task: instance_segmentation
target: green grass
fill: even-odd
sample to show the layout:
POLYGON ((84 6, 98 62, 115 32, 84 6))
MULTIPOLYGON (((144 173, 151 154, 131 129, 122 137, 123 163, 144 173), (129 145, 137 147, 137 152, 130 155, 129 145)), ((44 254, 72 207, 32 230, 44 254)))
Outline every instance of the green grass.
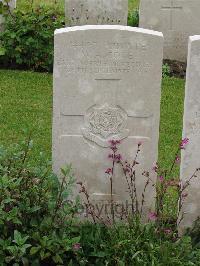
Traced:
MULTIPOLYGON (((17 0, 17 8, 26 10, 31 8, 31 1, 29 0, 17 0)), ((33 0, 34 7, 35 6, 36 6, 40 4, 45 5, 51 7, 55 7, 55 0, 33 0)), ((58 0, 56 5, 58 8, 64 12, 64 1, 66 0, 58 0)))
MULTIPOLYGON (((31 1, 29 0, 17 0, 17 7, 21 9, 25 9, 30 8, 30 5, 31 1)), ((43 4, 50 6, 54 6, 55 4, 55 0, 35 0, 33 1, 34 5, 43 4)), ((131 11, 137 8, 138 8, 139 4, 139 0, 129 0, 129 11, 131 11)), ((64 0, 57 0, 57 5, 64 13, 64 0)))
POLYGON ((174 155, 177 150, 180 141, 182 136, 182 125, 183 115, 184 95, 184 91, 185 81, 181 79, 173 78, 166 78, 163 80, 162 89, 161 108, 160 131, 159 157, 159 160, 163 167, 167 167, 174 158, 174 155))
POLYGON ((35 158, 41 150, 46 152, 48 157, 51 157, 51 128, 52 106, 52 75, 48 74, 19 71, 14 71, 0 70, 0 81, 1 79, 0 91, 0 143, 7 145, 17 142, 25 136, 22 129, 27 129, 32 132, 33 140, 35 144, 33 155, 35 158))
MULTIPOLYGON (((52 111, 52 75, 50 74, 39 73, 19 71, 0 70, 1 83, 0 90, 0 129, 1 143, 8 145, 9 143, 16 142, 24 136, 22 129, 28 129, 33 131, 33 139, 35 144, 34 153, 35 157, 41 150, 46 152, 49 157, 51 156, 51 133, 52 111)), ((164 78, 162 86, 161 119, 160 130, 160 137, 159 154, 161 164, 165 167, 169 166, 171 160, 172 160, 178 144, 181 138, 182 126, 183 101, 184 95, 184 80, 172 78, 164 78)))
POLYGON ((139 0, 129 0, 129 11, 131 11, 138 8, 139 6, 139 0))

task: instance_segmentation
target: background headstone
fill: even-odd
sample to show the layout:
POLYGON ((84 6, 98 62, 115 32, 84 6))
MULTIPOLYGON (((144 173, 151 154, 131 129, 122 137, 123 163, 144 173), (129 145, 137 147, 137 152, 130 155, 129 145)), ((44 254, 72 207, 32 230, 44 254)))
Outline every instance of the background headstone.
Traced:
MULTIPOLYGON (((16 8, 16 0, 13 0, 9 1, 9 6, 11 11, 16 8)), ((0 14, 0 31, 4 30, 3 29, 4 18, 2 14, 0 14)), ((0 3, 5 3, 5 1, 1 0, 0 1, 0 3)))
MULTIPOLYGON (((53 131, 53 168, 56 173, 60 173, 60 168, 67 164, 72 163, 76 179, 85 183, 92 200, 100 203, 110 200, 110 181, 104 171, 112 165, 108 158, 110 139, 121 139, 120 152, 123 157, 133 161, 137 148, 138 141, 142 141, 142 150, 138 160, 142 164, 138 167, 137 178, 138 196, 142 192, 147 178, 142 175, 143 170, 151 170, 153 163, 157 161, 157 155, 159 132, 161 76, 163 49, 163 35, 157 32, 124 26, 111 25, 71 27, 56 30, 55 37, 54 78, 53 131)), ((114 200, 120 203, 128 201, 126 182, 121 169, 118 164, 114 180, 114 200)), ((154 189, 150 186, 146 196, 146 210, 154 203, 154 189)))
POLYGON ((66 24, 67 26, 88 25, 109 24, 118 25, 127 25, 128 11, 128 0, 65 0, 65 8, 66 24))
POLYGON ((150 29, 157 30, 164 33, 164 58, 174 60, 185 62, 187 58, 187 53, 188 37, 194 35, 200 34, 200 0, 141 0, 140 5, 140 27, 150 29))
MULTIPOLYGON (((183 132, 183 138, 188 138, 189 142, 185 150, 182 151, 181 174, 181 181, 184 182, 190 178, 194 172, 196 168, 200 168, 200 150, 199 146, 200 142, 200 36, 192 36, 189 40, 188 60, 188 64, 186 82, 186 90, 184 111, 183 132)), ((193 222, 200 216, 200 173, 198 173, 196 178, 193 179, 188 188, 184 193, 188 193, 187 197, 185 197, 182 212, 184 216, 183 220, 180 226, 181 230, 191 227, 193 222)))

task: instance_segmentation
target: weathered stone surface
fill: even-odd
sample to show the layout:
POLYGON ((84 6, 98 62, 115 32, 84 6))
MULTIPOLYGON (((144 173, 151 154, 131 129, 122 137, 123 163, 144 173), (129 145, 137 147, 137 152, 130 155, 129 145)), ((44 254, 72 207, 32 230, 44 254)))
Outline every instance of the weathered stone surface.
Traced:
MULTIPOLYGON (((9 6, 11 11, 16 8, 16 0, 12 0, 9 2, 9 6)), ((0 31, 4 30, 3 29, 4 18, 2 14, 0 14, 0 31)), ((6 3, 2 0, 0 0, 0 3, 3 3, 1 2, 6 3)))
MULTIPOLYGON (((193 36, 189 38, 188 58, 188 62, 186 84, 186 90, 184 111, 183 134, 183 138, 189 138, 189 142, 185 150, 182 151, 181 173, 181 177, 182 183, 185 183, 192 175, 196 169, 200 167, 200 151, 199 147, 200 139, 200 78, 200 36, 193 36)), ((184 193, 188 193, 188 196, 184 199, 182 212, 183 216, 183 220, 180 226, 181 230, 191 227, 193 222, 200 216, 200 173, 198 173, 196 178, 193 178, 190 185, 184 193)))
POLYGON ((187 51, 188 37, 193 35, 200 34, 200 15, 200 0, 141 0, 140 7, 140 27, 145 28, 156 30, 163 32, 165 41, 164 44, 164 58, 167 59, 176 60, 185 62, 187 58, 187 51))
POLYGON ((128 9, 128 0, 65 0, 65 7, 66 25, 70 26, 91 25, 105 24, 123 25, 127 25, 128 9))
MULTIPOLYGON (((11 9, 12 10, 16 8, 16 1, 18 0, 10 0, 8 4, 11 9)), ((0 4, 2 1, 5 5, 6 2, 4 0, 0 0, 0 4)))
MULTIPOLYGON (((84 182, 88 188, 92 200, 96 202, 108 201, 110 192, 109 178, 105 175, 105 170, 112 165, 108 158, 109 148, 109 140, 114 139, 122 140, 120 151, 124 158, 133 160, 139 140, 143 142, 141 154, 137 160, 141 162, 141 166, 137 166, 137 179, 138 195, 140 196, 147 178, 142 175, 143 170, 149 170, 157 159, 157 154, 159 131, 161 76, 163 45, 163 39, 162 34, 157 32, 124 26, 90 26, 72 27, 56 30, 55 37, 54 77, 53 132, 53 167, 55 172, 59 173, 61 167, 67 164, 72 163, 76 179, 84 182)), ((119 164, 115 172, 114 185, 114 200, 121 203, 130 199, 127 195, 127 185, 119 164)), ((146 208, 148 209, 154 202, 154 191, 151 186, 147 189, 146 208)))

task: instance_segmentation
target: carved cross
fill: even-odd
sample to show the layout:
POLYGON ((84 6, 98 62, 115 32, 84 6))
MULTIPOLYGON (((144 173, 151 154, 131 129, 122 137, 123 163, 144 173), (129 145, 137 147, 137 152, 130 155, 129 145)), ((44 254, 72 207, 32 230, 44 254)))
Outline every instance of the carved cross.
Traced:
POLYGON ((170 4, 165 6, 163 6, 160 8, 164 11, 169 11, 170 13, 170 30, 173 30, 173 18, 175 14, 175 11, 179 11, 183 9, 183 7, 178 5, 176 5, 174 4, 174 0, 171 0, 170 4))

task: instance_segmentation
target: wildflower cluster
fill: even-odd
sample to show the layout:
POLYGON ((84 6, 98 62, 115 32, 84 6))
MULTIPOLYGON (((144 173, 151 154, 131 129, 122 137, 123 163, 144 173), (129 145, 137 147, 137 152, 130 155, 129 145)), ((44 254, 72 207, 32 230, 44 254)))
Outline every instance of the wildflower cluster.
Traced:
MULTIPOLYGON (((121 165, 121 168, 127 185, 127 189, 129 197, 131 208, 131 214, 129 209, 124 210, 122 217, 125 216, 126 218, 130 216, 135 216, 141 217, 143 213, 143 209, 145 201, 145 195, 147 188, 151 181, 150 174, 148 171, 144 171, 142 174, 146 179, 142 193, 142 195, 138 195, 136 183, 136 174, 137 166, 140 164, 138 160, 139 154, 141 150, 142 142, 138 142, 135 156, 131 162, 127 162, 129 161, 123 159, 122 155, 118 152, 118 146, 122 142, 118 140, 111 140, 110 142, 109 140, 111 154, 110 152, 107 158, 111 159, 112 165, 113 166, 107 169, 106 169, 105 173, 109 175, 110 181, 111 207, 114 203, 112 197, 113 193, 114 171, 116 163, 121 165), (142 199, 140 203, 139 201, 140 197, 142 199)), ((113 222, 114 220, 114 216, 116 215, 112 211, 113 222)))
POLYGON ((116 163, 120 163, 122 159, 122 158, 121 154, 117 153, 118 149, 118 145, 122 142, 118 140, 111 140, 109 141, 110 147, 110 151, 111 149, 112 153, 109 153, 108 158, 109 159, 111 159, 113 163, 112 162, 112 167, 107 169, 106 169, 105 173, 109 175, 113 175, 114 171, 115 162, 116 163))
MULTIPOLYGON (((131 210, 127 208, 122 210, 120 218, 123 219, 133 217, 137 217, 140 219, 146 215, 144 212, 144 207, 146 200, 146 193, 149 186, 156 190, 156 202, 155 211, 149 210, 148 217, 148 221, 156 223, 156 231, 159 233, 163 233, 168 236, 173 237, 177 237, 177 224, 179 224, 183 218, 181 211, 184 201, 187 197, 188 193, 186 190, 193 178, 197 177, 197 173, 200 169, 196 169, 192 176, 184 183, 180 182, 179 178, 173 176, 174 168, 178 166, 180 162, 180 154, 181 150, 185 150, 190 139, 184 138, 180 143, 171 166, 168 170, 162 170, 157 162, 155 163, 151 171, 143 171, 141 176, 145 177, 144 187, 141 195, 139 194, 136 183, 136 179, 139 178, 136 174, 137 168, 140 164, 139 159, 139 155, 141 151, 142 142, 138 142, 135 156, 131 162, 125 160, 119 152, 119 146, 122 142, 119 140, 109 140, 109 147, 110 151, 108 155, 108 159, 111 163, 111 166, 104 171, 110 180, 110 194, 111 218, 107 217, 108 224, 114 223, 117 218, 115 204, 113 197, 113 187, 115 179, 115 170, 116 164, 120 165, 127 187, 127 191, 129 196, 128 205, 130 202, 131 210), (171 217, 166 216, 167 211, 165 203, 173 189, 178 198, 179 205, 175 217, 171 217), (156 183, 151 175, 157 175, 156 183)), ((81 187, 80 193, 84 194, 86 198, 86 206, 88 209, 88 214, 92 216, 94 223, 96 220, 103 221, 106 225, 105 217, 101 217, 95 213, 94 208, 91 208, 92 205, 90 201, 89 196, 85 187, 82 183, 78 183, 81 187)))

